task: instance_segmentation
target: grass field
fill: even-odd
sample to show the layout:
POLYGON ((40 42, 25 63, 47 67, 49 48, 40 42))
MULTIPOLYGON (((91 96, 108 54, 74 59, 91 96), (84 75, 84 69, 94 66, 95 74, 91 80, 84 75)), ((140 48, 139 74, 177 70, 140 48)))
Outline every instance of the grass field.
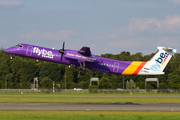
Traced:
MULTIPOLYGON (((38 94, 25 93, 27 94, 8 93, 10 94, 0 94, 0 103, 180 103, 180 95, 178 94, 132 94, 134 95, 126 94, 60 94, 38 94)), ((17 120, 21 119, 26 120, 47 120, 51 119, 70 120, 97 120, 95 119, 102 120, 155 120, 176 120, 180 119, 180 112, 168 112, 148 111, 0 111, 0 120, 17 120)))
POLYGON ((0 120, 41 120, 48 120, 52 119, 57 120, 57 119, 64 120, 85 120, 83 119, 90 120, 176 120, 180 119, 180 112, 142 112, 136 111, 138 112, 124 111, 0 111, 0 120))
POLYGON ((82 95, 77 94, 71 95, 73 94, 53 95, 44 94, 42 95, 0 95, 0 103, 173 103, 175 104, 180 103, 180 95, 174 94, 156 94, 158 95, 152 94, 147 94, 149 95, 143 94, 145 95, 137 94, 131 95, 127 94, 121 95, 123 94, 97 94, 99 95, 95 94, 89 95, 91 94, 80 94, 82 95))

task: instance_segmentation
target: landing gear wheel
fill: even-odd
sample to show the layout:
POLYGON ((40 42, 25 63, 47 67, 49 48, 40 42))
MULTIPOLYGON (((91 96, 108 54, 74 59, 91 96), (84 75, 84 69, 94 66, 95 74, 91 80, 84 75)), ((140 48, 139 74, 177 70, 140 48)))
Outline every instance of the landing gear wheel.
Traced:
POLYGON ((83 70, 80 72, 80 76, 81 74, 82 76, 86 74, 86 72, 87 71, 83 70))

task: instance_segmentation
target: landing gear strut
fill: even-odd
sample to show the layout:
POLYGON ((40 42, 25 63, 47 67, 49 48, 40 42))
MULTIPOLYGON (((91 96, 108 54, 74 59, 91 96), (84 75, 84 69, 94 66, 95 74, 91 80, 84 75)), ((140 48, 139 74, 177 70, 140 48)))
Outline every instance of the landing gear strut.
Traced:
POLYGON ((80 76, 81 74, 82 76, 86 74, 86 71, 84 70, 85 66, 85 64, 84 62, 82 66, 82 63, 79 62, 81 68, 84 69, 80 72, 80 76))
POLYGON ((11 54, 10 57, 11 61, 13 58, 13 56, 11 54))

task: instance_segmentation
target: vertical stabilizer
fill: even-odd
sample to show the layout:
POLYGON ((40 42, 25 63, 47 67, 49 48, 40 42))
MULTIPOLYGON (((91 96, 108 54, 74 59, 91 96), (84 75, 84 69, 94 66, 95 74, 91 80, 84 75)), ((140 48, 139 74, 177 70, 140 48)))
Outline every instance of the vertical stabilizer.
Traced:
POLYGON ((157 75, 164 74, 164 72, 163 71, 173 55, 175 54, 177 50, 172 48, 166 47, 156 47, 158 48, 158 52, 152 57, 150 61, 147 62, 145 66, 144 66, 139 74, 140 76, 140 74, 144 75, 142 74, 147 75, 145 74, 150 75, 157 75))

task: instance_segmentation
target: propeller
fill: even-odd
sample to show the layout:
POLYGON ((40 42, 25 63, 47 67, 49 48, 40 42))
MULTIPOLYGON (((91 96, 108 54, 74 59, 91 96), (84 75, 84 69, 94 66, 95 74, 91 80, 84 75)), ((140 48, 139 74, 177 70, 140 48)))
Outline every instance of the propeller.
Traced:
POLYGON ((65 42, 64 40, 62 49, 59 50, 59 51, 62 55, 61 56, 61 60, 60 60, 61 62, 64 54, 64 50, 65 42))

